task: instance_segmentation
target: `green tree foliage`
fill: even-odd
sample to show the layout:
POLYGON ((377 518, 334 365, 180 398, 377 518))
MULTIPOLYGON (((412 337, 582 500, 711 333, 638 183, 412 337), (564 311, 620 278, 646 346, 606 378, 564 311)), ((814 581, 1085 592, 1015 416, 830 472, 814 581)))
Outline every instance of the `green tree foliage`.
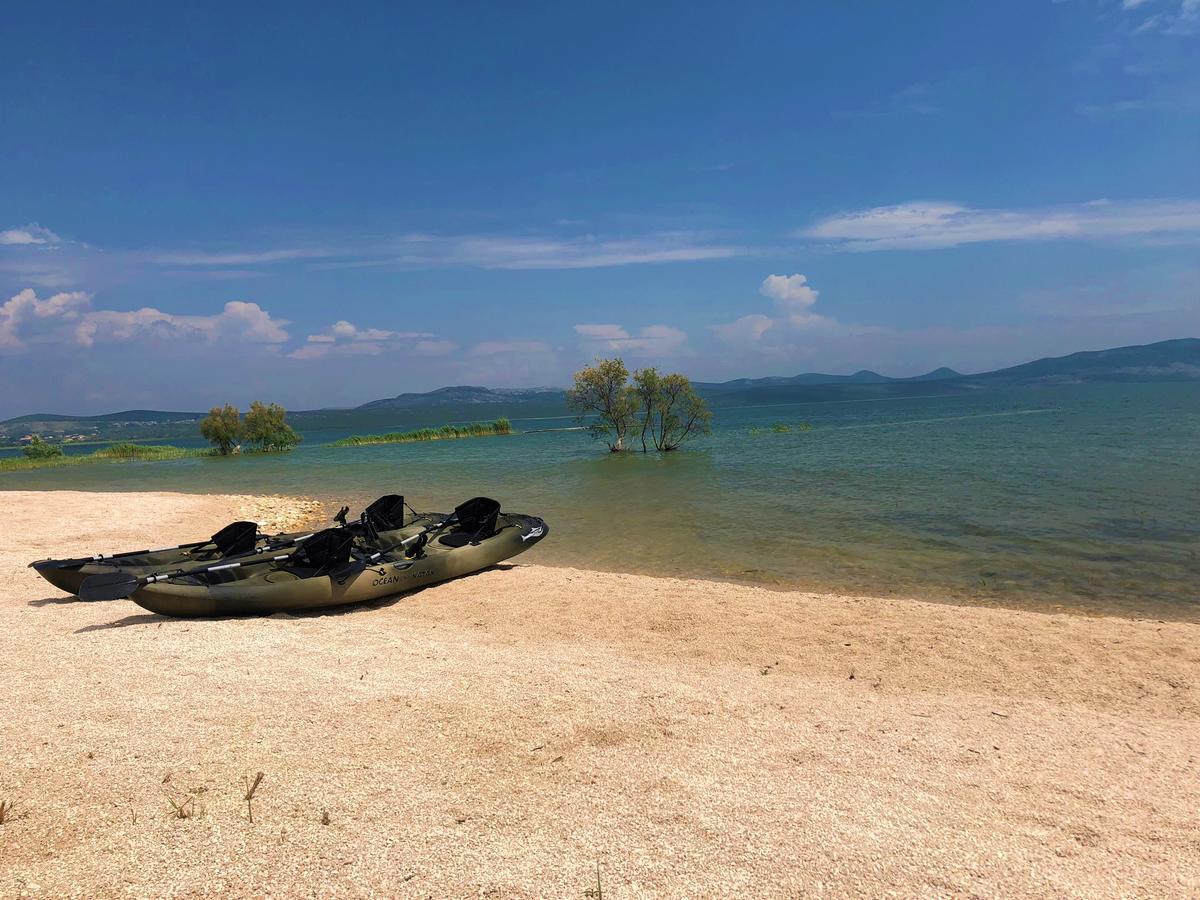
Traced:
POLYGON ((31 441, 23 448, 23 452, 26 458, 34 460, 40 460, 53 458, 63 456, 63 450, 59 446, 44 441, 40 436, 34 435, 31 441))
POLYGON ((687 439, 697 434, 707 434, 711 429, 712 414, 706 402, 696 392, 690 381, 683 374, 674 373, 661 376, 653 368, 636 372, 634 376, 634 392, 638 396, 643 417, 642 428, 643 449, 645 449, 645 436, 648 431, 657 450, 664 452, 676 450, 687 439))
POLYGON ((213 444, 219 454, 228 455, 234 450, 243 434, 243 428, 238 410, 229 403, 222 407, 213 407, 208 415, 200 423, 200 432, 204 438, 213 444))
POLYGON ((246 414, 243 426, 243 433, 246 440, 257 445, 260 451, 271 451, 290 450, 302 439, 286 422, 286 410, 280 405, 273 403, 266 405, 259 401, 254 401, 246 414))
POLYGON ((642 451, 647 452, 651 445, 660 452, 674 451, 691 436, 710 432, 712 415, 706 403, 695 391, 689 380, 681 374, 661 374, 653 367, 639 370, 631 377, 620 358, 600 361, 576 373, 574 386, 567 394, 568 404, 577 414, 581 423, 594 416, 588 426, 594 437, 603 438, 614 453, 627 449, 627 440, 640 441, 642 451))
POLYGON ((635 421, 636 401, 627 383, 630 375, 621 358, 597 360, 595 365, 586 367, 575 373, 573 386, 566 394, 568 406, 576 413, 581 424, 594 415, 595 420, 586 423, 594 438, 604 440, 611 452, 620 452, 626 449, 625 440, 635 421))
POLYGON ((634 372, 632 392, 636 400, 637 414, 641 418, 640 431, 640 439, 643 452, 647 452, 647 435, 650 431, 655 409, 661 390, 662 379, 656 369, 652 367, 634 372))

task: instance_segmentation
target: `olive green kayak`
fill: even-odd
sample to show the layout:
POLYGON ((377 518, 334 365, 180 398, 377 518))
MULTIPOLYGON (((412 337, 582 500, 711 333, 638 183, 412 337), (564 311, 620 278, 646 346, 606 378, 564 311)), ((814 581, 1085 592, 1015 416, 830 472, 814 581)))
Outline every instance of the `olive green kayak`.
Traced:
MULTIPOLYGON (((43 559, 28 564, 51 584, 68 593, 77 594, 83 581, 90 576, 120 571, 138 575, 182 568, 200 568, 231 558, 239 558, 247 554, 264 553, 293 544, 310 533, 261 534, 253 522, 233 522, 207 540, 158 549, 149 549, 72 559, 43 559)), ((362 520, 345 526, 361 535, 368 520, 382 546, 391 546, 421 528, 446 517, 441 513, 415 513, 405 521, 403 496, 387 495, 370 504, 364 511, 362 520)), ((344 523, 344 509, 338 520, 344 523)))
POLYGON ((184 574, 142 585, 129 598, 151 612, 178 617, 210 617, 257 615, 325 608, 373 601, 479 571, 522 553, 546 537, 549 528, 542 519, 526 515, 499 513, 498 509, 483 529, 475 521, 433 528, 406 527, 411 532, 407 546, 398 542, 381 550, 370 540, 357 539, 336 559, 308 559, 302 552, 284 560, 200 573, 184 574))

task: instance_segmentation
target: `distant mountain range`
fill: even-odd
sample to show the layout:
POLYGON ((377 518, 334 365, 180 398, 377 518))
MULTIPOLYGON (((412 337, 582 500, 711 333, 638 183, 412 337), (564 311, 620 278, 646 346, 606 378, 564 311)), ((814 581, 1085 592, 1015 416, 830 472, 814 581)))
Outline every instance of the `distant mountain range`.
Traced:
POLYGON ((754 388, 765 388, 794 385, 865 384, 900 383, 939 380, 964 377, 953 369, 943 367, 922 375, 906 378, 894 378, 866 370, 861 370, 850 375, 834 375, 815 373, 808 373, 792 376, 771 376, 753 379, 743 378, 718 383, 698 382, 693 383, 699 391, 711 394, 754 388))
MULTIPOLYGON (((968 375, 943 367, 913 378, 893 378, 865 370, 849 375, 807 373, 791 376, 737 379, 718 383, 696 382, 697 389, 716 407, 761 403, 918 396, 1013 386, 1095 383, 1200 381, 1200 339, 1189 338, 1046 358, 1000 370, 968 375)), ((464 385, 373 400, 351 409, 327 409, 290 412, 288 417, 303 429, 361 427, 406 421, 430 424, 503 415, 532 417, 566 414, 562 388, 499 389, 464 385)), ((195 433, 194 424, 205 413, 131 410, 94 416, 29 414, 0 422, 0 437, 16 438, 28 431, 98 434, 107 440, 195 433)))

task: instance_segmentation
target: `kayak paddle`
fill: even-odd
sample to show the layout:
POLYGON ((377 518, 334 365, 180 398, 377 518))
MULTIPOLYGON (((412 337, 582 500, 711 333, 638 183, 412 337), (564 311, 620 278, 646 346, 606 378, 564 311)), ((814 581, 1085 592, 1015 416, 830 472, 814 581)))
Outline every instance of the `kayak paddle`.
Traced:
POLYGON ((264 558, 265 550, 250 554, 238 561, 229 561, 199 568, 183 568, 141 576, 121 571, 90 576, 82 582, 78 594, 80 601, 101 601, 126 599, 143 586, 184 576, 194 576, 275 562, 282 562, 302 555, 320 570, 326 568, 331 560, 341 554, 348 556, 354 538, 344 530, 337 527, 296 539, 297 548, 288 553, 264 558))

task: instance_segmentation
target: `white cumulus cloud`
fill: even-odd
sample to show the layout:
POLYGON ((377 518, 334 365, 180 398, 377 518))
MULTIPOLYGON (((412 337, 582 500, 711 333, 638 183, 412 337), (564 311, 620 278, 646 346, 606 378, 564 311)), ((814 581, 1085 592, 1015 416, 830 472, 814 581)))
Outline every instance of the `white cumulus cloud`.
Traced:
POLYGON ((74 330, 75 341, 85 347, 99 342, 118 342, 139 339, 197 339, 209 342, 221 339, 254 343, 277 344, 288 340, 287 321, 275 319, 255 302, 229 301, 221 312, 210 316, 170 314, 151 307, 130 311, 100 310, 86 313, 74 330))
POLYGON ((90 303, 90 296, 83 292, 69 292, 59 293, 41 300, 32 289, 24 289, 0 306, 0 348, 18 349, 24 346, 21 332, 34 329, 41 331, 57 322, 77 320, 90 303))
POLYGON ((809 285, 806 275, 796 273, 791 275, 770 275, 765 278, 758 291, 763 295, 774 299, 781 308, 796 311, 806 310, 816 303, 818 292, 809 285))
POLYGON ((807 276, 798 272, 790 275, 772 274, 766 277, 760 285, 759 293, 773 300, 780 315, 774 317, 761 313, 748 314, 728 323, 711 326, 711 330, 718 339, 725 343, 743 346, 757 344, 769 333, 773 336, 785 331, 794 333, 803 330, 823 329, 827 330, 841 327, 835 320, 811 311, 817 301, 819 292, 809 284, 807 276))
POLYGON ((0 306, 0 348, 21 349, 31 340, 42 343, 75 344, 87 347, 102 343, 147 339, 183 339, 210 342, 222 340, 275 344, 288 340, 287 321, 275 319, 255 302, 231 301, 225 304, 221 312, 213 315, 187 315, 173 314, 151 307, 128 311, 92 309, 91 295, 80 291, 59 293, 42 300, 30 289, 24 289, 0 306))

